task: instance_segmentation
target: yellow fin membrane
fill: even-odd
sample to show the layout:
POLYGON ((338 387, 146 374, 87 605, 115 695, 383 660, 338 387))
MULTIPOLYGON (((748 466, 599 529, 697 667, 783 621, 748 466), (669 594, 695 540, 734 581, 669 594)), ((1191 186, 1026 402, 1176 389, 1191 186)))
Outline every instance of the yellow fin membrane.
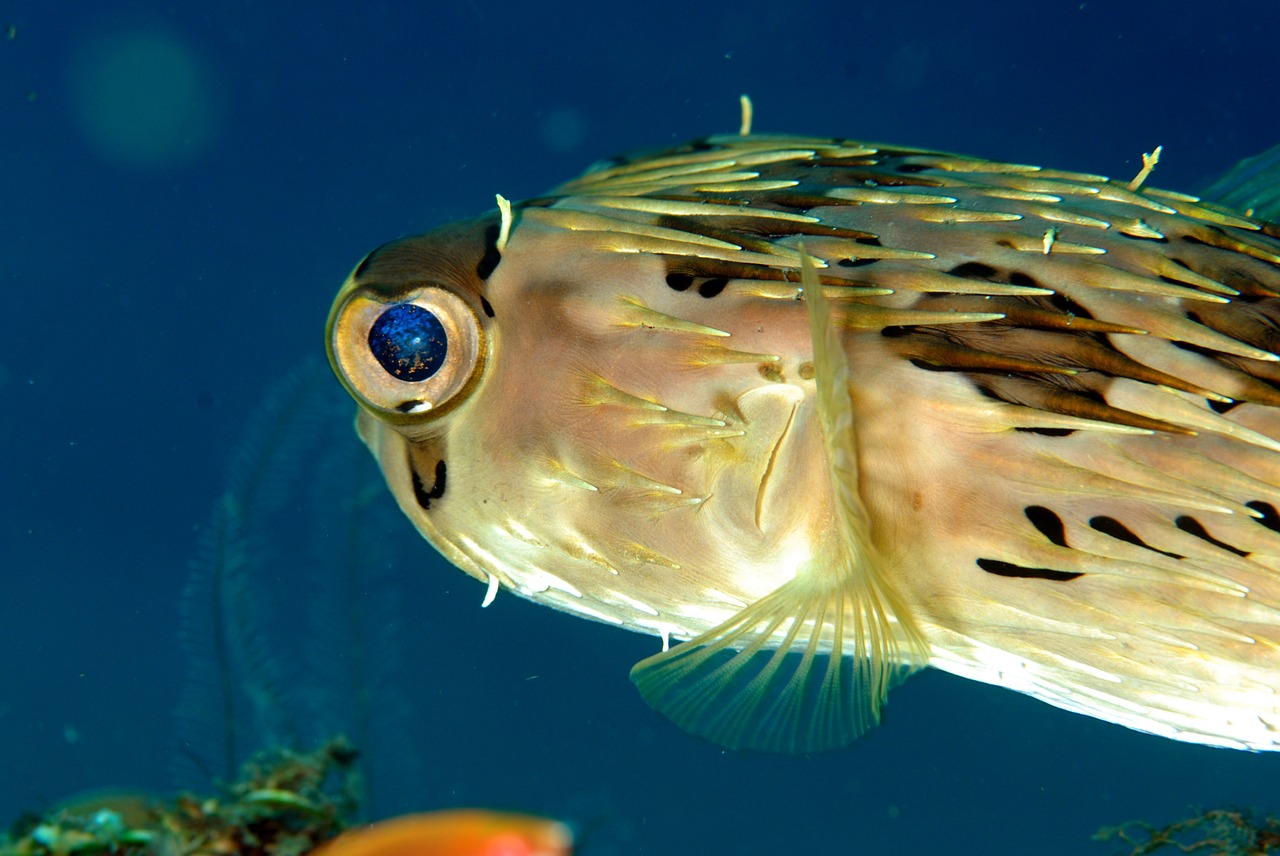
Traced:
POLYGON ((683 644, 636 664, 630 675, 645 700, 684 729, 731 748, 792 752, 812 752, 846 745, 877 723, 889 688, 928 660, 928 644, 883 576, 882 559, 872 543, 870 521, 858 491, 855 427, 847 358, 809 256, 801 250, 803 291, 809 310, 819 408, 831 469, 833 495, 841 525, 837 546, 797 569, 796 577, 725 622, 683 644))

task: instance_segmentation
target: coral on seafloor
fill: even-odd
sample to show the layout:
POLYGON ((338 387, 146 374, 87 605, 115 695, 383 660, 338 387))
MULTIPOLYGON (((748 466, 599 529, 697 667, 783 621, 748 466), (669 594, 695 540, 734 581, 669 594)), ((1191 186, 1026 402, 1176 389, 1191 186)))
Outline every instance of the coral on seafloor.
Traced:
POLYGON ((1125 856, 1146 856, 1154 854, 1196 854, 1200 856, 1266 856, 1280 853, 1280 818, 1273 816, 1261 817, 1249 810, 1212 809, 1161 827, 1139 821, 1132 821, 1119 826, 1103 828, 1094 836, 1095 840, 1116 840, 1130 847, 1125 856))
POLYGON ((100 793, 68 801, 43 816, 30 815, 19 820, 7 836, 0 836, 0 856, 295 856, 310 854, 329 856, 569 856, 573 851, 573 834, 568 826, 547 818, 477 809, 457 809, 405 815, 348 829, 363 793, 355 752, 345 738, 335 738, 310 754, 278 749, 256 756, 244 765, 241 777, 220 796, 203 798, 187 794, 167 802, 129 793, 100 793))
POLYGON ((301 856, 341 832, 359 803, 361 784, 355 765, 357 754, 345 738, 335 738, 313 752, 302 754, 282 749, 262 753, 245 763, 240 780, 226 788, 222 796, 202 797, 185 794, 171 801, 153 800, 138 794, 104 794, 71 801, 43 816, 26 815, 17 822, 7 836, 0 836, 0 856, 70 856, 74 854, 107 854, 111 856, 141 856, 146 853, 167 856, 301 856))

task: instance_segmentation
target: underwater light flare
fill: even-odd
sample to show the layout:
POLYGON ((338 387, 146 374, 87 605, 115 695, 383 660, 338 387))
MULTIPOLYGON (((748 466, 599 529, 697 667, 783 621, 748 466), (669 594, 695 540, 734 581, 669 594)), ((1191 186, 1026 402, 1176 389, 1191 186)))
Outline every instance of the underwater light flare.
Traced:
POLYGON ((160 29, 134 29, 107 34, 88 43, 73 55, 68 68, 68 97, 71 113, 87 143, 102 159, 132 167, 174 167, 191 162, 206 150, 219 133, 225 110, 212 72, 196 50, 178 35, 160 29))

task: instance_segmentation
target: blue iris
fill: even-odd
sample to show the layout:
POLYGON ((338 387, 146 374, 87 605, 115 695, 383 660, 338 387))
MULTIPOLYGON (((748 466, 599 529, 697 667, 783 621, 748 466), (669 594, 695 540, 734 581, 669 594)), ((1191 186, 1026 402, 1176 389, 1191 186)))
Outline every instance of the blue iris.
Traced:
POLYGON ((371 327, 368 338, 370 350, 384 370, 398 379, 410 382, 419 382, 429 379, 442 367, 448 351, 447 335, 439 319, 431 312, 415 304, 402 303, 391 306, 380 315, 371 327))

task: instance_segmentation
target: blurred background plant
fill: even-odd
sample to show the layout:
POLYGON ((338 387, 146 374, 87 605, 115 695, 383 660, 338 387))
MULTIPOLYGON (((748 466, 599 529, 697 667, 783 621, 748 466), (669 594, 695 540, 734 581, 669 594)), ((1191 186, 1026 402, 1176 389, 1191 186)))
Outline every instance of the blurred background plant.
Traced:
POLYGON ((225 487, 201 532, 181 603, 180 643, 187 663, 177 703, 171 765, 174 784, 180 788, 204 788, 212 780, 232 781, 249 752, 266 747, 296 750, 345 733, 362 752, 359 766, 367 791, 361 805, 373 817, 401 808, 379 797, 381 783, 420 779, 421 763, 410 724, 419 721, 400 688, 407 685, 403 667, 405 589, 390 555, 400 517, 368 452, 354 435, 352 405, 321 362, 309 359, 272 385, 249 419, 228 469, 225 487))

